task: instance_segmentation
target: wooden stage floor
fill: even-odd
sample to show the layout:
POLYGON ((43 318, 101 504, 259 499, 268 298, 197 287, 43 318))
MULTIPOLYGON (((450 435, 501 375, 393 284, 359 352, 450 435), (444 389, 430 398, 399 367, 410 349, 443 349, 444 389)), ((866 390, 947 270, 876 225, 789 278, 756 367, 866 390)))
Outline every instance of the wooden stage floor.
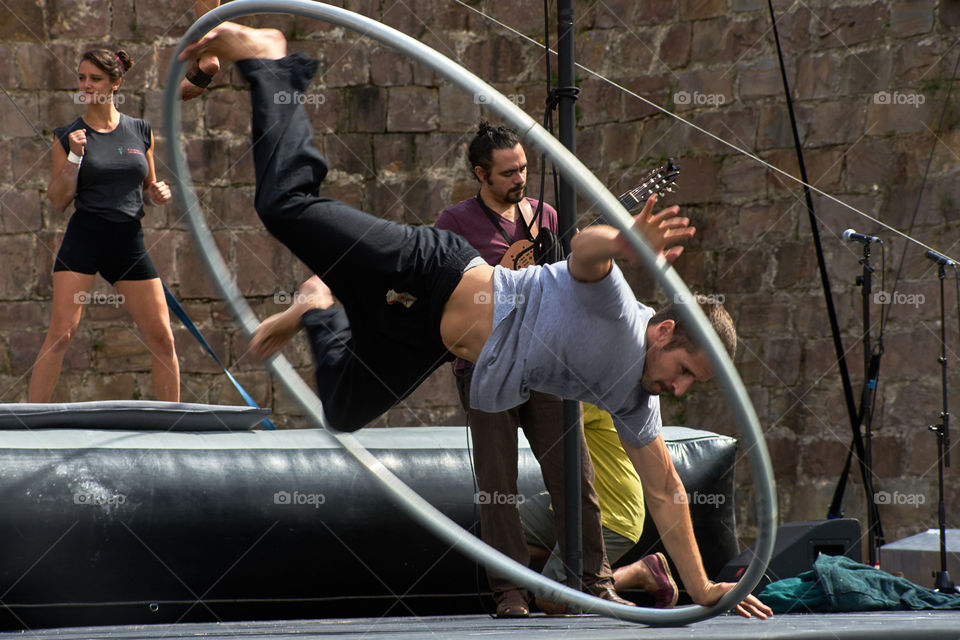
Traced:
POLYGON ((960 611, 952 612, 882 612, 876 613, 781 615, 765 621, 743 619, 735 616, 721 616, 685 627, 651 628, 596 616, 554 616, 534 615, 527 619, 502 620, 484 616, 408 617, 332 619, 313 620, 62 628, 0 633, 0 640, 29 638, 71 640, 179 640, 194 639, 215 640, 352 639, 367 638, 409 640, 423 638, 431 640, 463 640, 474 637, 486 640, 531 639, 612 640, 644 638, 652 640, 707 639, 740 640, 757 638, 814 640, 879 639, 918 640, 930 638, 960 639, 960 611))

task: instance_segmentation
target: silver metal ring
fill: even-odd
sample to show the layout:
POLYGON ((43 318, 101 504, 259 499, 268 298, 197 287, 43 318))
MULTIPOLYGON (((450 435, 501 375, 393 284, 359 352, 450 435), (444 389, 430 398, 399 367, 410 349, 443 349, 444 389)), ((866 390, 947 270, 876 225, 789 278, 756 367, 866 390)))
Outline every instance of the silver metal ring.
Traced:
POLYGON ((177 60, 184 48, 224 21, 257 13, 293 14, 339 25, 383 43, 427 66, 457 87, 473 95, 519 132, 524 141, 548 156, 582 196, 594 202, 600 213, 625 233, 644 265, 673 299, 681 302, 679 311, 708 357, 744 439, 755 480, 758 521, 756 553, 737 585, 715 604, 707 607, 695 605, 665 611, 615 604, 569 589, 519 564, 480 541, 443 515, 397 478, 350 434, 340 433, 327 426, 320 401, 282 356, 272 358, 270 365, 316 425, 328 430, 373 476, 401 507, 444 541, 490 569, 548 599, 618 619, 652 625, 682 625, 712 617, 735 607, 759 583, 772 554, 777 519, 776 498, 770 459, 757 418, 744 387, 728 355, 680 277, 671 267, 662 265, 640 235, 632 229, 632 218, 597 178, 542 127, 499 92, 456 63, 431 48, 375 20, 339 8, 308 0, 235 0, 205 14, 184 33, 168 70, 163 105, 170 168, 173 172, 174 192, 186 214, 202 255, 218 287, 250 336, 259 323, 234 281, 207 226, 195 194, 182 147, 179 86, 186 64, 177 60))

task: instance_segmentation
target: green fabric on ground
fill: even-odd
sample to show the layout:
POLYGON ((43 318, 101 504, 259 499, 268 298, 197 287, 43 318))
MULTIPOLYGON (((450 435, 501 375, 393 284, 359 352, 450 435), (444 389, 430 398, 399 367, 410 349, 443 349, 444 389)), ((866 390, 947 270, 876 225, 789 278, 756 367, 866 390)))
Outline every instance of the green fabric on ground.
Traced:
POLYGON ((816 574, 813 570, 801 573, 797 576, 777 581, 770 584, 757 596, 776 613, 819 612, 832 610, 824 592, 816 580, 816 574))
POLYGON ((842 556, 819 555, 812 570, 805 572, 796 577, 778 581, 768 585, 758 597, 776 613, 805 612, 845 612, 891 610, 960 609, 960 597, 941 593, 921 587, 903 578, 899 578, 842 556))

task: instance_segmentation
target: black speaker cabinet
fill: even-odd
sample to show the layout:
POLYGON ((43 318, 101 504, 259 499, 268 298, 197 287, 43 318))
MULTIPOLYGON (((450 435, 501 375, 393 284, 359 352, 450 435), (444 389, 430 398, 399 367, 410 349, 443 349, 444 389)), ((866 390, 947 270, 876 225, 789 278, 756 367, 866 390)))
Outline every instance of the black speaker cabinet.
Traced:
MULTIPOLYGON (((769 583, 794 576, 811 569, 819 553, 836 556, 843 555, 860 562, 861 558, 860 538, 861 534, 859 521, 851 518, 788 523, 778 528, 775 546, 769 566, 753 593, 758 593, 769 583)), ((750 547, 726 565, 717 576, 719 581, 738 581, 754 555, 754 547, 750 547)))

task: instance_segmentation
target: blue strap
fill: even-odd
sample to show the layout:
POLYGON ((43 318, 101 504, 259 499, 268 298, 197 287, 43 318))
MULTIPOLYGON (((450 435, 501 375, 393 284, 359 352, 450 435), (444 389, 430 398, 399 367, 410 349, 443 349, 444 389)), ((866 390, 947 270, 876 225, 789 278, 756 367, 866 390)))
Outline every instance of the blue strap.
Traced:
MULTIPOLYGON (((255 408, 260 408, 257 404, 227 369, 198 329, 182 306, 169 289, 163 283, 163 288, 168 306, 181 321, 185 327, 198 341, 222 369, 248 406, 255 408)), ((267 417, 260 422, 266 429, 275 430, 275 426, 267 417)))

